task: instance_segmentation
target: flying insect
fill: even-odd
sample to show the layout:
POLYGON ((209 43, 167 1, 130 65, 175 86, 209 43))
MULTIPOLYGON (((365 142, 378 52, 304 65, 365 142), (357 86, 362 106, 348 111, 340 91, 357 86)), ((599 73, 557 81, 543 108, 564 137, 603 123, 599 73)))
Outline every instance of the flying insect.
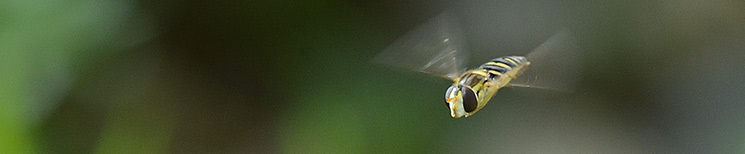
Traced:
POLYGON ((450 14, 442 13, 404 35, 393 42, 373 59, 374 62, 425 73, 445 78, 454 82, 445 92, 445 102, 453 118, 469 117, 484 107, 501 87, 523 87, 571 91, 573 87, 580 63, 578 51, 573 38, 567 30, 561 30, 526 55, 522 56, 504 56, 493 59, 473 69, 468 69, 464 66, 469 58, 469 53, 464 46, 465 42, 458 20, 450 14))

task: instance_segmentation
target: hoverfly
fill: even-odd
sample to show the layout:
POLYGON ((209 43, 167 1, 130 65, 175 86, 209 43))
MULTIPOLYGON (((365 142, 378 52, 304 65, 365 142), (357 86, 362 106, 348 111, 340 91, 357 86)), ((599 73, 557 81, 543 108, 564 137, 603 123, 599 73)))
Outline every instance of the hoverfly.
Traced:
POLYGON ((484 107, 500 88, 510 86, 563 90, 571 90, 579 66, 578 51, 568 30, 561 30, 525 56, 504 56, 493 59, 474 69, 466 69, 465 65, 470 52, 465 50, 463 37, 457 20, 449 14, 443 13, 414 29, 392 43, 374 58, 373 62, 384 64, 425 73, 445 78, 454 82, 445 92, 445 102, 448 107, 453 118, 469 117, 484 107))

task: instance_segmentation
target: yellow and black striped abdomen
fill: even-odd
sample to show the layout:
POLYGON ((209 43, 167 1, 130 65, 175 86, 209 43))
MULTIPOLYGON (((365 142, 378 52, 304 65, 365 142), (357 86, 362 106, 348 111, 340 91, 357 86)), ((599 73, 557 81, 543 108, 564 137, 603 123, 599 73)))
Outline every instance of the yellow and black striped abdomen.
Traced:
POLYGON ((490 79, 494 79, 498 78, 507 73, 514 68, 521 65, 522 63, 526 62, 526 61, 525 57, 519 56, 506 56, 504 57, 496 58, 480 66, 479 69, 484 69, 488 72, 489 76, 490 79))

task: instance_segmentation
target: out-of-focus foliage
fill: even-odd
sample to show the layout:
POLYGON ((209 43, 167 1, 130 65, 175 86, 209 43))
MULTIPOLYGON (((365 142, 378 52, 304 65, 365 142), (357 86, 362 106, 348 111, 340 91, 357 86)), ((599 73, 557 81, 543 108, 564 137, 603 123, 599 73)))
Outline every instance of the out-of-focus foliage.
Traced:
POLYGON ((5 116, 0 116, 0 123, 4 138, 0 137, 4 141, 0 145, 0 153, 28 153, 41 152, 39 144, 46 139, 37 137, 40 124, 49 119, 50 114, 56 110, 63 98, 67 96, 81 70, 114 53, 118 52, 131 45, 145 40, 152 36, 146 27, 141 26, 136 12, 132 12, 133 3, 128 1, 0 1, 0 21, 0 57, 1 91, 2 99, 0 105, 0 111, 5 116), (136 31, 132 30, 133 26, 138 26, 136 31))
POLYGON ((311 1, 168 1, 104 0, 22 1, 0 1, 0 153, 741 153, 745 152, 745 68, 745 2, 728 0, 702 1, 672 1, 668 0, 600 2, 506 1, 349 1, 333 0, 311 1), (396 38, 444 10, 450 10, 460 19, 471 56, 470 67, 497 56, 525 54, 562 28, 575 32, 584 62, 579 75, 580 87, 571 93, 535 89, 505 88, 477 115, 463 119, 451 119, 441 97, 449 83, 439 78, 373 64, 368 61, 396 38))

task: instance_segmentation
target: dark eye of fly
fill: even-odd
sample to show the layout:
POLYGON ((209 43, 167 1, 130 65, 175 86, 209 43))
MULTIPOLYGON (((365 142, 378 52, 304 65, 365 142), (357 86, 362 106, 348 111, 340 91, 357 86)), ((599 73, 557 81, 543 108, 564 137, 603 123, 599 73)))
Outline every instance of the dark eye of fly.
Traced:
POLYGON ((461 88, 463 103, 464 110, 467 112, 471 112, 477 109, 478 104, 475 93, 474 92, 471 88, 465 86, 461 88))

